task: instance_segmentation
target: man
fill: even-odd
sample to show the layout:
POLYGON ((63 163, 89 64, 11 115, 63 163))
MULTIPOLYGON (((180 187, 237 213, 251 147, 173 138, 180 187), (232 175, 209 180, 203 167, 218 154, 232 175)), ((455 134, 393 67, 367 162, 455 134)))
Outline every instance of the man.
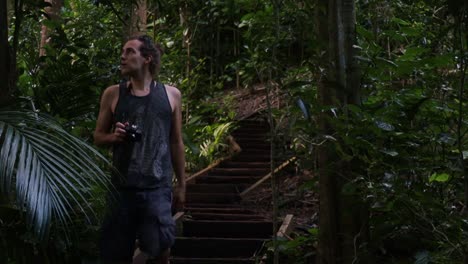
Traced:
POLYGON ((118 172, 113 175, 113 182, 117 190, 116 201, 111 207, 102 227, 101 255, 105 263, 131 263, 136 239, 138 239, 140 250, 151 259, 163 264, 169 263, 169 251, 175 240, 175 224, 171 215, 172 177, 174 171, 177 179, 177 185, 174 193, 176 206, 180 209, 185 200, 184 167, 185 163, 184 148, 181 131, 182 121, 180 91, 174 87, 153 81, 153 77, 159 69, 161 52, 148 36, 137 36, 127 41, 122 49, 121 62, 121 73, 129 78, 130 81, 108 87, 103 93, 94 138, 96 145, 113 145, 113 162, 118 172))

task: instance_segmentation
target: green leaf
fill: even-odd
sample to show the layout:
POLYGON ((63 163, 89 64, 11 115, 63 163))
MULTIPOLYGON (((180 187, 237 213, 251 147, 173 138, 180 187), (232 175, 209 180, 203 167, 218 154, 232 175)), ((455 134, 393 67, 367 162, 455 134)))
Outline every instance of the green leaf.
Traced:
POLYGON ((397 66, 399 65, 394 62, 387 59, 380 57, 375 58, 380 61, 382 61, 394 67, 399 67, 397 66))
POLYGON ((366 29, 362 26, 361 25, 357 25, 356 28, 356 32, 357 30, 358 35, 365 37, 363 38, 372 39, 373 37, 373 33, 370 31, 366 29))
POLYGON ((426 63, 432 67, 448 67, 453 65, 455 60, 454 61, 455 56, 452 54, 444 54, 442 55, 438 55, 431 58, 426 59, 426 63))
POLYGON ((422 32, 421 28, 413 27, 405 27, 401 28, 401 31, 404 35, 409 36, 417 36, 421 35, 422 32))
POLYGON ((395 17, 391 19, 391 21, 401 25, 407 26, 411 25, 410 23, 402 19, 395 17))
POLYGON ((380 151, 382 152, 393 157, 398 156, 399 154, 398 152, 394 150, 389 150, 385 149, 380 151))
POLYGON ((433 173, 429 179, 429 182, 435 182, 433 181, 440 182, 445 182, 449 180, 450 179, 450 175, 446 173, 442 173, 438 174, 439 173, 433 173))
POLYGON ((398 61, 412 61, 414 60, 421 55, 429 50, 428 48, 416 47, 411 47, 406 49, 403 55, 398 58, 398 61))

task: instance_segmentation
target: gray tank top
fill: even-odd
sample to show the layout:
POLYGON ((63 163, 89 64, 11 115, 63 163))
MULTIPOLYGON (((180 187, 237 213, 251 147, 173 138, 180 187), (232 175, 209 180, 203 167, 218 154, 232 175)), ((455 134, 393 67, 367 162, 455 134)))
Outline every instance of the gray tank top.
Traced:
POLYGON ((114 144, 113 149, 113 163, 119 173, 114 173, 113 182, 118 188, 141 189, 151 189, 171 186, 173 173, 171 158, 170 140, 172 112, 165 86, 158 82, 157 84, 153 81, 148 95, 144 96, 135 96, 131 94, 131 88, 126 87, 126 82, 122 82, 119 87, 119 98, 114 113, 114 117, 116 122, 135 124, 140 128, 142 133, 140 141, 134 142, 128 140, 124 143, 114 144))

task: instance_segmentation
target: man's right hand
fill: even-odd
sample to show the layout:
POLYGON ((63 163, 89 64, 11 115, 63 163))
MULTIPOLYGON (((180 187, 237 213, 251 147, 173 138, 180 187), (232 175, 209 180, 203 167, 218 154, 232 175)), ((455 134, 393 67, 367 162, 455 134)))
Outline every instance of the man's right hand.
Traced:
POLYGON ((124 142, 126 138, 126 133, 125 128, 127 124, 128 126, 128 122, 125 123, 117 122, 114 127, 115 127, 113 135, 113 141, 116 143, 120 142, 124 142))

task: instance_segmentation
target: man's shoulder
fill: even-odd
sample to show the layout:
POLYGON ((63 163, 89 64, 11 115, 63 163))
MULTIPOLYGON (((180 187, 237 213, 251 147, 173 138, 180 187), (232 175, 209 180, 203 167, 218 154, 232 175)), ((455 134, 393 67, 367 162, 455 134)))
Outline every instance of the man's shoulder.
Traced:
POLYGON ((170 84, 164 84, 164 85, 169 92, 169 90, 172 91, 178 91, 180 92, 178 88, 170 84))
POLYGON ((119 92, 119 84, 116 84, 112 85, 106 88, 103 93, 103 96, 109 96, 111 97, 118 96, 119 92))
POLYGON ((167 92, 174 96, 179 97, 181 97, 181 94, 180 90, 176 87, 171 85, 165 84, 165 85, 167 92))

